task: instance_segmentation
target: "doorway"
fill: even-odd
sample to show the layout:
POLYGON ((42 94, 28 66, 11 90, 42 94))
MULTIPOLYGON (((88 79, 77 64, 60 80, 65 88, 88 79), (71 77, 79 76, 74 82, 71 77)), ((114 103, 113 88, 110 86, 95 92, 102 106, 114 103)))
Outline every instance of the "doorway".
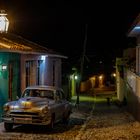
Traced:
POLYGON ((12 91, 13 77, 13 63, 11 62, 10 61, 8 70, 9 72, 9 78, 8 91, 8 98, 11 102, 12 100, 12 91))

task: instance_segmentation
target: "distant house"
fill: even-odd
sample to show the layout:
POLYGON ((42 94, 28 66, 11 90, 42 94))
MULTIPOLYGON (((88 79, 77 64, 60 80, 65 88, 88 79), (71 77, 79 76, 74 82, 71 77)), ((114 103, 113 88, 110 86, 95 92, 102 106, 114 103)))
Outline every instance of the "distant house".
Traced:
POLYGON ((61 87, 61 60, 66 57, 49 49, 48 49, 37 44, 27 40, 19 36, 13 34, 7 33, 3 33, 5 34, 0 34, 0 106, 1 108, 3 104, 9 100, 13 100, 16 99, 16 96, 21 94, 25 87, 32 85, 45 85, 56 86, 61 87))

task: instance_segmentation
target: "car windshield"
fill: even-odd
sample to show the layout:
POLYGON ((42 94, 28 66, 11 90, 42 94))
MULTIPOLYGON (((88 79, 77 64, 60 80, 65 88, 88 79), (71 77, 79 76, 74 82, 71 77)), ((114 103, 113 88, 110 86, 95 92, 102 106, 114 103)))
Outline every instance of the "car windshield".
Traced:
POLYGON ((32 89, 26 89, 23 94, 22 97, 40 97, 45 98, 54 99, 54 91, 52 90, 46 90, 32 89))

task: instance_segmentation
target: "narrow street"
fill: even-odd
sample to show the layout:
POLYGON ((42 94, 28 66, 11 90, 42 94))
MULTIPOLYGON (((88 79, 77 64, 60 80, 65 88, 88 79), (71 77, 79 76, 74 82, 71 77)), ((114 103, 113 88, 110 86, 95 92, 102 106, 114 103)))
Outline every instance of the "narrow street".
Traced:
POLYGON ((95 105, 91 114, 92 114, 86 122, 85 125, 84 129, 80 132, 79 138, 77 140, 119 140, 140 140, 140 122, 136 121, 131 114, 126 111, 126 107, 125 106, 119 107, 116 104, 114 98, 110 103, 110 105, 108 105, 106 99, 100 98, 101 97, 96 97, 95 105))
POLYGON ((51 130, 47 127, 35 126, 18 126, 14 128, 12 132, 5 132, 4 128, 3 127, 3 123, 0 124, 0 140, 26 140, 24 139, 31 140, 104 140, 102 139, 109 140, 140 140, 140 123, 135 120, 125 109, 125 106, 119 107, 115 104, 116 97, 114 97, 110 100, 110 104, 108 104, 107 99, 102 96, 80 96, 80 104, 76 107, 74 103, 76 99, 76 95, 73 98, 73 112, 70 117, 69 125, 65 125, 61 123, 56 124, 53 130, 51 130))

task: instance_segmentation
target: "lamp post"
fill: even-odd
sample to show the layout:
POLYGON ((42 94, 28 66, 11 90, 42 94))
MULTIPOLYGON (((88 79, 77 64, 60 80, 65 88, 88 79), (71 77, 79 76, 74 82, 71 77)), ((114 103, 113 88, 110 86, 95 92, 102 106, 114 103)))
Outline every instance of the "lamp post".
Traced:
POLYGON ((79 91, 77 93, 77 97, 76 104, 79 104, 79 95, 80 89, 80 85, 83 79, 83 72, 85 57, 86 50, 87 40, 87 34, 88 24, 86 24, 85 29, 85 35, 84 42, 82 55, 80 67, 80 79, 78 85, 78 89, 79 91))
POLYGON ((0 10, 0 33, 6 33, 8 30, 9 25, 9 21, 6 16, 7 15, 4 10, 0 10))

